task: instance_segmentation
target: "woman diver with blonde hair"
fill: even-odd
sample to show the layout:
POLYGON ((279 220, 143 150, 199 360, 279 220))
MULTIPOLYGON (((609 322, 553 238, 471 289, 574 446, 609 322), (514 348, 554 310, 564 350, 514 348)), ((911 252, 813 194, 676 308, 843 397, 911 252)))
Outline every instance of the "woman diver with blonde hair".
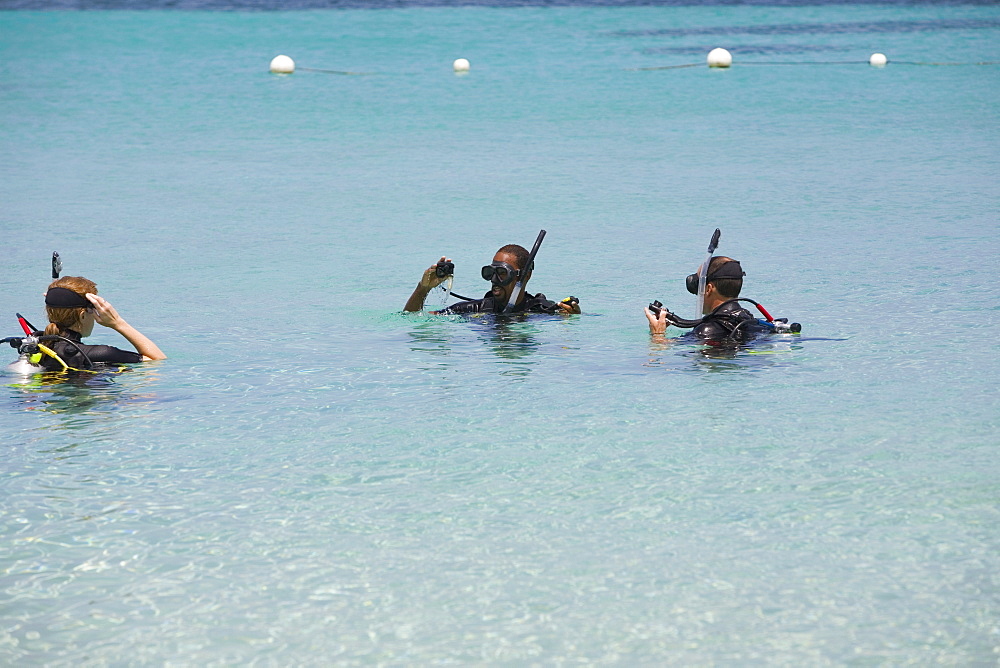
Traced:
POLYGON ((49 356, 42 356, 41 364, 48 370, 60 370, 64 368, 88 369, 99 363, 135 363, 145 361, 166 359, 166 355, 148 338, 125 321, 108 301, 97 295, 97 285, 92 281, 82 277, 66 276, 53 281, 45 294, 46 310, 49 322, 42 335, 59 336, 63 339, 53 341, 50 347, 66 365, 49 356), (136 352, 105 345, 86 345, 79 341, 92 333, 95 322, 118 332, 136 348, 136 352))

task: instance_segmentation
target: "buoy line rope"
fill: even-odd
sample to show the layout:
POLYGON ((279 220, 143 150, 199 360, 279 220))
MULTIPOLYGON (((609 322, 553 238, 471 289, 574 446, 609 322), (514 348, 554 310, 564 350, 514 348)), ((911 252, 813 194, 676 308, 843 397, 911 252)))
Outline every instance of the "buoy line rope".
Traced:
MULTIPOLYGON (((869 65, 870 61, 755 61, 744 61, 739 65, 827 65, 860 64, 869 65)), ((949 62, 930 62, 904 61, 888 60, 887 65, 944 66, 994 65, 1000 64, 1000 61, 995 62, 987 61, 971 63, 949 62)))
POLYGON ((743 61, 739 65, 842 65, 849 64, 854 65, 859 64, 870 65, 869 61, 743 61))
POLYGON ((373 73, 344 71, 331 70, 303 67, 296 68, 301 71, 336 74, 341 75, 364 76, 375 74, 373 73))
POLYGON ((664 66, 651 67, 635 68, 629 68, 629 71, 651 71, 677 69, 695 67, 700 67, 704 66, 704 63, 691 63, 693 64, 688 64, 664 66))
MULTIPOLYGON (((969 63, 951 62, 891 61, 882 53, 873 53, 868 61, 852 60, 828 61, 743 61, 739 65, 763 66, 845 65, 855 65, 864 64, 881 68, 889 64, 919 66, 981 66, 1000 65, 1000 61, 982 61, 969 63)), ((718 47, 709 52, 706 62, 632 68, 623 68, 627 71, 654 71, 683 69, 703 66, 707 64, 709 68, 727 69, 734 63, 731 53, 724 48, 718 47)), ((270 70, 273 74, 288 75, 296 70, 294 60, 285 55, 278 55, 270 62, 270 70)), ((350 76, 369 76, 377 72, 359 72, 303 67, 299 67, 300 71, 350 76)), ((464 58, 454 60, 453 67, 456 74, 466 75, 470 68, 469 61, 464 58)))
POLYGON ((927 66, 966 66, 971 65, 975 66, 988 65, 996 65, 1000 64, 1000 61, 984 61, 971 63, 949 62, 928 62, 906 61, 900 61, 890 60, 888 64, 927 66))

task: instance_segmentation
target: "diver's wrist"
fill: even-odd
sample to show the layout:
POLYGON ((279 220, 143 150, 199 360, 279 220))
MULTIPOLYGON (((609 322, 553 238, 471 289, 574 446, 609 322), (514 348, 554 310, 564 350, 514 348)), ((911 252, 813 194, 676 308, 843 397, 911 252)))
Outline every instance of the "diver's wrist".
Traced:
POLYGON ((422 310, 426 300, 426 298, 429 294, 432 289, 422 284, 418 284, 415 294, 419 302, 419 306, 418 310, 422 310))

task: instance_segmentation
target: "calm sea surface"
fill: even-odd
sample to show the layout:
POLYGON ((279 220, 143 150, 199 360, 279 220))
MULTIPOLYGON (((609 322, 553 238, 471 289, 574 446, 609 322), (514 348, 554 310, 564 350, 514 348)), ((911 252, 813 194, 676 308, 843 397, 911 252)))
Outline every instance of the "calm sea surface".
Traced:
MULTIPOLYGON (((379 10, 349 9, 282 11, 0 11, 0 336, 17 335, 16 310, 38 324, 51 251, 60 251, 67 275, 84 275, 171 358, 126 372, 68 381, 0 375, 0 665, 577 665, 777 666, 996 665, 1000 652, 1000 483, 997 375, 1000 64, 1000 39, 1000 7, 988 4, 718 4, 635 7, 402 7, 379 10), (723 229, 719 252, 741 259, 747 273, 745 295, 804 325, 801 337, 779 337, 733 354, 716 356, 686 342, 651 343, 641 308, 655 297, 689 318, 696 308, 682 278, 698 266, 714 227, 723 229), (530 246, 540 228, 548 230, 530 287, 556 299, 577 295, 585 314, 505 323, 400 313, 422 270, 444 253, 456 261, 456 292, 482 295, 478 269, 506 242, 530 246), (729 71, 701 65, 717 45, 734 54, 729 71), (289 54, 301 69, 291 76, 271 75, 268 62, 289 54), (465 77, 451 72, 458 56, 472 61, 465 77), (866 64, 873 51, 890 57, 885 69, 866 64)), ((0 9, 124 7, 128 4, 5 2, 0 9)), ((125 344, 116 333, 99 327, 90 343, 125 344)), ((275 10, 274 2, 196 6, 275 10)))

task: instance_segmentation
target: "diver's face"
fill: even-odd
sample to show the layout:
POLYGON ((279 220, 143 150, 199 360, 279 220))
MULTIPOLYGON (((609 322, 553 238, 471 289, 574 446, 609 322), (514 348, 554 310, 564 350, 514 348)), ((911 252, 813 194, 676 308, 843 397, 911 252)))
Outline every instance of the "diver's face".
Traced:
MULTIPOLYGON (((498 302, 507 303, 518 281, 512 281, 506 285, 499 285, 494 283, 491 288, 491 292, 494 299, 498 302)), ((493 262, 501 262, 506 263, 516 269, 520 269, 514 255, 504 252, 497 252, 493 258, 493 262)))
POLYGON ((705 289, 704 296, 703 315, 706 315, 714 310, 716 304, 715 303, 717 299, 717 292, 714 283, 707 283, 705 289))

